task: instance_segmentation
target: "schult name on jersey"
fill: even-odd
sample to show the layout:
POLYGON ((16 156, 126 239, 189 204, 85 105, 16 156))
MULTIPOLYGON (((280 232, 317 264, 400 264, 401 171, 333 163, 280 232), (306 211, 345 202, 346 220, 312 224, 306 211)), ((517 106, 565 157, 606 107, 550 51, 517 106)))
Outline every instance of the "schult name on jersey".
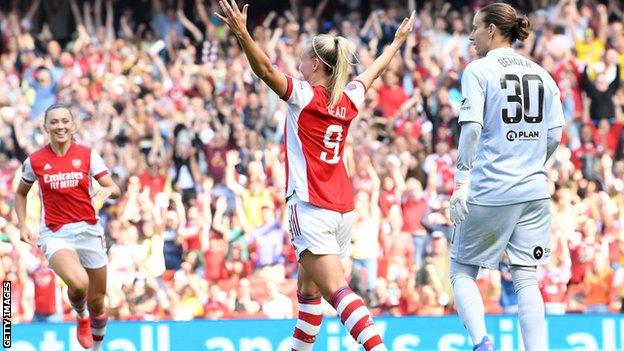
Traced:
POLYGON ((51 189, 61 189, 74 187, 78 186, 79 181, 84 178, 83 172, 59 172, 55 174, 44 174, 44 183, 49 184, 51 189))

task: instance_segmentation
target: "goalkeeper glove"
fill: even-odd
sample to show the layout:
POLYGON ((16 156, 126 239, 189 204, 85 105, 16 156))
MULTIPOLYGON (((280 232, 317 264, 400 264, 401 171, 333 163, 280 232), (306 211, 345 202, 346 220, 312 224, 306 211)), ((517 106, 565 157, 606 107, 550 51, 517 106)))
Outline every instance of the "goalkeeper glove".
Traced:
POLYGON ((455 187, 449 203, 450 209, 450 218, 453 224, 458 224, 463 221, 466 217, 468 213, 467 201, 468 191, 470 187, 470 176, 469 172, 463 171, 456 171, 455 178, 455 187))

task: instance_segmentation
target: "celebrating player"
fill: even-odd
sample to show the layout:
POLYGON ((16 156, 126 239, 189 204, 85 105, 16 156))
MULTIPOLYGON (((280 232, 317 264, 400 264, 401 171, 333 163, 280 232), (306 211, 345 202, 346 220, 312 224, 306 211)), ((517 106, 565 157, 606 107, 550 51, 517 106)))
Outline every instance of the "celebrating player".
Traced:
POLYGON ((73 137, 76 127, 74 116, 65 105, 55 104, 46 109, 44 117, 44 129, 49 135, 50 143, 34 153, 24 161, 22 177, 16 192, 15 209, 19 223, 21 239, 30 244, 38 243, 55 273, 61 277, 68 287, 68 296, 72 306, 77 313, 77 337, 81 346, 87 349, 99 350, 103 339, 108 316, 104 304, 106 289, 106 272, 107 257, 105 248, 103 228, 99 225, 93 203, 120 196, 120 189, 113 181, 101 157, 92 149, 74 142, 73 137), (25 221, 27 195, 35 180, 39 183, 42 205, 42 216, 39 235, 30 231, 25 221), (96 191, 92 192, 92 177, 101 185, 96 191))
POLYGON ((468 330, 474 344, 474 350, 494 350, 493 345, 486 334, 483 303, 475 281, 480 267, 495 269, 505 249, 509 257, 514 287, 518 295, 519 317, 525 350, 543 350, 545 324, 543 303, 538 286, 536 265, 545 263, 550 255, 550 197, 544 165, 560 142, 564 120, 558 87, 548 73, 537 64, 514 52, 511 46, 516 40, 525 40, 529 34, 530 24, 526 16, 520 15, 508 4, 496 3, 482 9, 474 16, 471 38, 480 57, 467 66, 462 77, 462 91, 463 97, 459 119, 461 130, 454 190, 450 203, 450 218, 456 225, 452 240, 451 278, 459 316, 468 330))
POLYGON ((350 60, 353 55, 347 39, 328 35, 315 35, 304 48, 301 54, 299 68, 304 80, 299 80, 285 75, 273 67, 268 57, 253 40, 246 27, 248 5, 239 10, 234 0, 221 0, 220 5, 224 15, 215 14, 228 25, 239 41, 255 73, 288 104, 285 139, 287 162, 287 207, 290 229, 299 262, 298 286, 299 306, 299 317, 294 333, 292 350, 311 350, 322 320, 321 295, 337 310, 343 323, 353 337, 368 350, 387 350, 362 299, 347 287, 340 258, 348 258, 353 227, 354 205, 351 186, 342 157, 349 126, 363 103, 366 90, 386 67, 411 31, 415 18, 414 13, 403 21, 396 32, 394 40, 366 71, 348 83, 350 60))

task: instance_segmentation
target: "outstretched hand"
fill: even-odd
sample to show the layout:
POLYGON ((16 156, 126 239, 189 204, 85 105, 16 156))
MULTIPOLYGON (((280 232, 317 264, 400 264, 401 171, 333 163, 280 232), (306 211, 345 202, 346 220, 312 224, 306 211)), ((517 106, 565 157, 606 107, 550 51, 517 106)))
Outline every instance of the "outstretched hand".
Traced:
POLYGON ((400 45, 405 41, 408 36, 412 31, 416 18, 415 11, 412 12, 409 18, 405 17, 395 33, 394 42, 400 45))
POLYGON ((219 4, 225 16, 222 15, 216 12, 214 14, 220 19, 225 22, 233 33, 238 37, 246 31, 247 31, 246 23, 247 21, 247 12, 249 5, 247 4, 244 5, 241 12, 238 7, 235 0, 220 0, 219 4))

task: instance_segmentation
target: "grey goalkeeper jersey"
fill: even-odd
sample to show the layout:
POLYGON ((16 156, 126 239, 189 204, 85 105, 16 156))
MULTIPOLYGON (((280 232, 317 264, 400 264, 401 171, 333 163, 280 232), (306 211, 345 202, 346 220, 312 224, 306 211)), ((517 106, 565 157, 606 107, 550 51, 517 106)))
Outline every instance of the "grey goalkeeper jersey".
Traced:
POLYGON ((549 198, 549 194, 546 171, 544 165, 547 155, 547 130, 563 126, 565 122, 561 106, 559 89, 550 75, 542 67, 520 55, 510 48, 500 48, 491 51, 483 58, 473 61, 466 68, 461 78, 463 98, 460 109, 459 122, 477 122, 483 127, 470 176, 471 183, 468 195, 468 202, 479 205, 490 206, 500 206, 540 199, 549 198))

